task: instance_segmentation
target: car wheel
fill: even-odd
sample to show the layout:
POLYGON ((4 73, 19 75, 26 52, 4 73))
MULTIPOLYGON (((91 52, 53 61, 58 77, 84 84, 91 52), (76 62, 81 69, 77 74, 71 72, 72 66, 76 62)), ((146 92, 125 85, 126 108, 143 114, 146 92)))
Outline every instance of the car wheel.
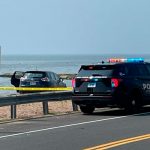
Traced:
POLYGON ((80 106, 81 113, 82 112, 85 114, 92 114, 95 109, 95 107, 91 106, 86 106, 88 105, 84 106, 80 106))
POLYGON ((26 92, 22 91, 18 91, 19 94, 24 94, 26 92))
POLYGON ((128 100, 126 107, 125 105, 125 110, 129 111, 130 112, 136 112, 140 111, 141 107, 142 107, 141 100, 141 96, 137 94, 134 94, 133 96, 132 94, 128 100))

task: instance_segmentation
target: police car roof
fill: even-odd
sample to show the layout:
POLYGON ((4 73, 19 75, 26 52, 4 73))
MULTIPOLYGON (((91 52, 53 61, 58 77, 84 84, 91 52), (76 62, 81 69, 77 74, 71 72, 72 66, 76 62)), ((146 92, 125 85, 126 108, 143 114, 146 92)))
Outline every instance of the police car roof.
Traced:
POLYGON ((85 65, 81 65, 81 68, 88 67, 101 66, 111 66, 115 65, 128 64, 150 64, 149 62, 116 62, 112 63, 106 62, 105 63, 91 64, 85 65))
POLYGON ((91 64, 81 65, 84 66, 90 66, 103 65, 109 65, 122 64, 136 64, 134 63, 138 64, 149 63, 147 62, 115 62, 111 63, 109 62, 105 62, 103 63, 91 64))
POLYGON ((101 63, 96 64, 82 65, 81 64, 81 68, 85 67, 100 66, 107 66, 119 64, 134 64, 132 63, 136 64, 147 63, 143 61, 145 60, 142 58, 110 58, 110 60, 109 58, 107 62, 103 61, 99 62, 101 63))

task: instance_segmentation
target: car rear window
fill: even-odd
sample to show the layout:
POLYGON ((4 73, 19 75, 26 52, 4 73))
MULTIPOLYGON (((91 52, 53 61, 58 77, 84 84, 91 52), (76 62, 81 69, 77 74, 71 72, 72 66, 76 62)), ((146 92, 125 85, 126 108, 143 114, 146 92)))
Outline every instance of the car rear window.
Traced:
POLYGON ((77 76, 84 77, 82 76, 87 76, 96 75, 94 76, 98 75, 103 76, 108 76, 112 75, 112 74, 114 67, 113 65, 99 65, 95 66, 81 66, 81 67, 77 76))
POLYGON ((41 78, 45 77, 45 73, 33 73, 31 72, 29 73, 30 72, 24 74, 25 79, 26 78, 41 78))

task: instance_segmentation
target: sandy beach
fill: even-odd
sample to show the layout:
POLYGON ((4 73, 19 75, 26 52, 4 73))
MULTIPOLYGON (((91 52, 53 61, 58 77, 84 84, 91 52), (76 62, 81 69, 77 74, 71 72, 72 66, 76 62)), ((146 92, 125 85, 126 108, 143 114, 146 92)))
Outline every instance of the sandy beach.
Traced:
MULTIPOLYGON (((30 118, 39 117, 43 116, 43 110, 42 103, 40 102, 36 103, 32 103, 28 104, 17 105, 17 119, 23 119, 30 118)), ((65 100, 67 101, 55 102, 50 102, 48 103, 49 107, 49 114, 53 114, 51 115, 58 114, 67 113, 72 112, 72 102, 69 100, 65 100)), ((6 106, 4 107, 0 107, 0 121, 7 120, 11 119, 10 118, 10 106, 6 106)))

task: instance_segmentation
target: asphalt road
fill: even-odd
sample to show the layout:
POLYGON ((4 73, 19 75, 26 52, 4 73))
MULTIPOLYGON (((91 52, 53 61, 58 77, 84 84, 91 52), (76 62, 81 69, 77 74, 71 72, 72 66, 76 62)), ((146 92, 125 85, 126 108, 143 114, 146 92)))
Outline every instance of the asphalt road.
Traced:
MULTIPOLYGON (((48 117, 21 121, 10 123, 0 124, 0 149, 3 150, 60 150, 58 149, 65 150, 79 150, 93 147, 119 140, 128 139, 122 142, 124 143, 119 145, 112 143, 110 144, 113 148, 110 149, 127 150, 134 150, 132 149, 139 150, 149 150, 150 144, 150 127, 150 107, 147 107, 142 111, 138 114, 126 114, 123 110, 109 109, 105 109, 99 110, 92 115, 83 115, 80 113, 58 116, 48 117), (130 139, 128 138, 138 138, 136 139, 130 139), (143 138, 138 136, 143 136, 143 138)), ((103 148, 98 147, 99 150, 103 148)))

